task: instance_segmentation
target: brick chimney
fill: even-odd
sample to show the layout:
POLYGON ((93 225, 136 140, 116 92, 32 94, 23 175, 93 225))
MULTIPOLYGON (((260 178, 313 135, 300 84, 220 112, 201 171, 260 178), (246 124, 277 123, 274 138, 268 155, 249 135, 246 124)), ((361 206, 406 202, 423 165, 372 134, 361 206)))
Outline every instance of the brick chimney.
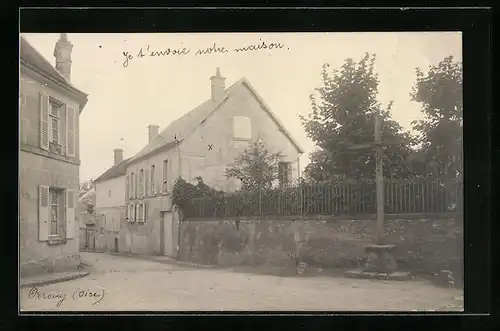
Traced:
POLYGON ((226 78, 222 77, 220 71, 221 70, 217 67, 216 71, 216 75, 210 78, 211 82, 211 97, 213 101, 221 101, 223 98, 225 94, 225 82, 226 78))
POLYGON ((55 46, 53 55, 55 56, 56 60, 56 69, 65 77, 68 82, 71 81, 71 65, 72 63, 71 58, 71 54, 73 46, 68 40, 66 33, 61 33, 60 37, 55 46))
POLYGON ((148 142, 151 142, 159 133, 159 126, 157 125, 149 125, 148 128, 148 142))
POLYGON ((123 161, 123 149, 114 149, 114 166, 122 161, 123 161))

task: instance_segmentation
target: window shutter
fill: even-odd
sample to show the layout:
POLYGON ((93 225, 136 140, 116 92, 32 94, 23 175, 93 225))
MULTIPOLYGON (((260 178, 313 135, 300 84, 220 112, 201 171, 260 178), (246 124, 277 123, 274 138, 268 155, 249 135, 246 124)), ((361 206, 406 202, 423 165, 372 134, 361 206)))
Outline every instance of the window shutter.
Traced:
POLYGON ((39 185, 39 216, 38 214, 39 221, 39 228, 38 235, 39 241, 44 241, 48 240, 49 230, 49 190, 48 186, 39 185))
POLYGON ((75 108, 66 105, 66 122, 67 120, 66 127, 66 155, 71 157, 75 157, 76 143, 76 115, 75 108))
POLYGON ((289 187, 291 185, 292 177, 292 163, 287 163, 287 186, 289 187))
POLYGON ((144 184, 145 190, 144 196, 148 196, 150 195, 149 186, 149 177, 148 175, 149 171, 147 167, 145 170, 144 180, 144 184))
POLYGON ((130 214, 130 205, 126 205, 126 221, 129 222, 130 214))
POLYGON ((40 92, 40 147, 44 150, 49 150, 49 98, 47 94, 40 92))
POLYGON ((75 237, 75 228, 76 224, 75 219, 75 191, 71 189, 67 189, 66 192, 66 237, 67 239, 71 239, 75 237))
MULTIPOLYGON (((129 198, 129 176, 127 175, 125 175, 125 182, 126 180, 125 187, 125 200, 128 200, 129 198)), ((127 217, 128 219, 128 215, 127 213, 127 217)), ((128 209, 127 212, 128 214, 128 209)))
POLYGON ((142 203, 142 222, 145 222, 146 220, 146 204, 144 203, 142 203))
POLYGON ((133 222, 136 222, 137 220, 137 208, 138 210, 137 206, 139 205, 135 204, 133 206, 133 222))

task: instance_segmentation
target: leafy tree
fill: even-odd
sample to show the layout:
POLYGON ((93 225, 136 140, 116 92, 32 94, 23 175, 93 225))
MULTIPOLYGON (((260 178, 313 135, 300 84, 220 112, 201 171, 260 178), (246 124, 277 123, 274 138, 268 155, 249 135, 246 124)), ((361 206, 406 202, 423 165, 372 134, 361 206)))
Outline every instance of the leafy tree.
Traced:
POLYGON ((260 189, 267 189, 272 187, 273 183, 279 177, 279 165, 281 154, 280 152, 274 153, 268 151, 263 142, 259 140, 253 143, 238 156, 235 161, 226 167, 226 178, 230 179, 233 178, 239 179, 242 183, 242 190, 248 191, 260 189))
POLYGON ((328 64, 323 65, 321 74, 323 82, 323 86, 317 89, 317 95, 311 94, 312 113, 305 117, 301 116, 302 124, 308 136, 315 142, 319 149, 310 155, 311 162, 305 170, 305 177, 310 180, 319 181, 346 178, 350 179, 373 178, 375 171, 375 158, 373 149, 348 150, 349 145, 374 142, 374 114, 380 111, 383 122, 382 129, 382 139, 386 141, 400 140, 401 144, 387 146, 384 151, 384 173, 386 177, 402 178, 409 176, 411 172, 407 159, 412 152, 410 147, 414 142, 409 132, 404 132, 401 126, 390 118, 391 102, 385 110, 377 99, 378 77, 374 70, 375 56, 367 54, 357 63, 351 59, 347 59, 340 69, 331 69, 328 64))
POLYGON ((448 56, 437 65, 430 66, 426 74, 420 68, 416 68, 416 83, 411 94, 412 100, 421 103, 424 119, 412 122, 414 130, 420 133, 419 140, 421 146, 417 160, 424 175, 430 175, 453 178, 462 173, 463 103, 462 96, 463 92, 462 81, 462 63, 454 61, 452 56, 448 56))

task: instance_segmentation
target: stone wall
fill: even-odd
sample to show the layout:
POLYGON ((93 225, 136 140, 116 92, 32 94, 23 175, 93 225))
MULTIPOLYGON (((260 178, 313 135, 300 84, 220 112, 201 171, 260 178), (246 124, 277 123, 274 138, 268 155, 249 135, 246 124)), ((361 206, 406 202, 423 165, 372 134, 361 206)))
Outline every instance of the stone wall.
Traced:
MULTIPOLYGON (((210 220, 184 221, 181 230, 181 238, 180 259, 206 264, 227 265, 250 265, 269 264, 283 266, 289 264, 293 257, 298 256, 310 265, 326 268, 331 267, 350 268, 364 262, 363 244, 374 243, 375 220, 310 220, 261 220, 219 221, 210 220)), ((386 220, 386 243, 396 244, 396 255, 400 269, 416 272, 433 272, 445 268, 461 273, 463 262, 463 227, 462 218, 448 219, 402 219, 386 220)))
POLYGON ((31 153, 20 151, 20 216, 19 220, 20 240, 20 255, 21 275, 25 276, 52 271, 62 271, 75 269, 79 263, 79 247, 78 218, 74 221, 75 230, 74 237, 55 245, 51 245, 46 241, 40 241, 38 235, 39 228, 38 215, 39 196, 38 191, 40 185, 46 185, 54 187, 71 188, 77 192, 78 186, 78 166, 76 165, 44 157, 31 153))

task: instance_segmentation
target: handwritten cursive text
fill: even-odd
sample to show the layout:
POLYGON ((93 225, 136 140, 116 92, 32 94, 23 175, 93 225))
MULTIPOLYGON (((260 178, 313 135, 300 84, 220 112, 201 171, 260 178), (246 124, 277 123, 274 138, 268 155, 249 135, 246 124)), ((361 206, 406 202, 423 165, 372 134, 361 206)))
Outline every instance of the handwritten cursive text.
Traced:
POLYGON ((124 59, 122 65, 124 67, 128 67, 129 63, 134 59, 141 59, 147 57, 169 57, 167 56, 179 57, 191 55, 200 56, 206 56, 216 54, 241 53, 265 50, 269 51, 280 50, 288 50, 289 48, 280 42, 267 42, 260 39, 258 43, 243 45, 229 49, 222 45, 220 45, 215 42, 209 47, 201 47, 192 52, 189 47, 154 49, 149 45, 140 48, 138 52, 134 55, 126 51, 123 52, 124 59))
MULTIPOLYGON (((32 287, 29 291, 28 295, 29 299, 42 300, 56 300, 56 305, 59 309, 67 298, 67 293, 63 292, 44 292, 36 287, 32 287)), ((90 300, 93 306, 98 303, 104 299, 105 293, 104 288, 99 288, 99 290, 94 290, 78 288, 73 291, 71 298, 75 301, 80 300, 90 300)))

